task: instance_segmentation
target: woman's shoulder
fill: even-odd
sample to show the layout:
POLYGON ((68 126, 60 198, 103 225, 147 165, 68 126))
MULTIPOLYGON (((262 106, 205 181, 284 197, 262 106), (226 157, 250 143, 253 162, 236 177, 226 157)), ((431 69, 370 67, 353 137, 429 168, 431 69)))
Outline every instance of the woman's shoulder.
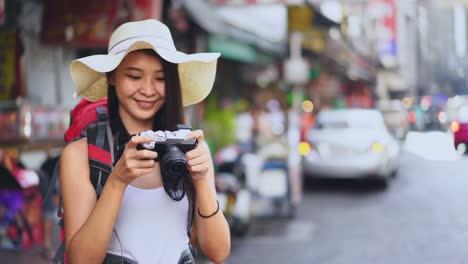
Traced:
POLYGON ((79 182, 78 179, 82 179, 89 178, 89 172, 87 168, 89 167, 88 159, 87 140, 85 139, 81 139, 68 144, 63 150, 60 159, 60 172, 61 181, 70 184, 80 184, 80 180, 79 182))
POLYGON ((88 152, 87 145, 87 138, 83 138, 70 143, 67 146, 66 145, 62 152, 62 158, 66 158, 68 157, 76 159, 80 159, 80 157, 87 157, 87 150, 88 152))

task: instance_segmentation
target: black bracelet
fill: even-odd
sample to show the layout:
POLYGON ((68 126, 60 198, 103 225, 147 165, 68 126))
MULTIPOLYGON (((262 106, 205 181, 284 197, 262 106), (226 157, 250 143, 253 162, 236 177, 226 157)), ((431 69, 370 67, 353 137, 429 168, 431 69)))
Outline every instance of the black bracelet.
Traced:
POLYGON ((203 218, 209 218, 217 214, 220 208, 218 200, 216 200, 217 204, 217 208, 215 212, 210 215, 206 216, 201 214, 199 207, 198 209, 198 215, 203 218))

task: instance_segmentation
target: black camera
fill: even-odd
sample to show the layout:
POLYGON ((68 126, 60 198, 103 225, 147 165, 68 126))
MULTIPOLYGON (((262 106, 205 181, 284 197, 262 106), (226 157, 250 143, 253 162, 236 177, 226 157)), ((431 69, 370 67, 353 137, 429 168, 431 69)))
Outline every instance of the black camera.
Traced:
POLYGON ((169 187, 171 189, 180 183, 179 181, 183 176, 187 175, 187 161, 185 157, 185 153, 195 148, 198 143, 196 139, 184 139, 192 130, 191 126, 179 124, 176 131, 161 131, 163 130, 154 131, 150 130, 142 132, 138 135, 150 137, 153 141, 139 145, 138 149, 145 149, 155 151, 159 154, 155 161, 160 163, 161 172, 162 174, 165 187, 169 187))
POLYGON ((170 151, 169 147, 174 146, 179 149, 183 154, 193 149, 197 146, 197 140, 193 139, 185 140, 186 136, 191 133, 192 129, 190 125, 186 125, 178 124, 176 131, 161 131, 163 130, 154 131, 150 130, 142 132, 138 135, 143 136, 149 137, 154 140, 147 143, 141 144, 140 149, 146 149, 155 151, 158 153, 158 157, 156 161, 161 161, 161 160, 167 151, 170 151))

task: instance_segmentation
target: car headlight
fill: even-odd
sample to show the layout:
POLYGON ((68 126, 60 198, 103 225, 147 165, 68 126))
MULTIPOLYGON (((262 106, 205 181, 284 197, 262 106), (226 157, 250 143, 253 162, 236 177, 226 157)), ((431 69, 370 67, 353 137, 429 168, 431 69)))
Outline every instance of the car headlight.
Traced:
POLYGON ((460 129, 460 124, 457 122, 452 122, 451 125, 451 130, 454 132, 458 132, 460 129))
POLYGON ((298 151, 302 156, 306 156, 310 153, 312 149, 310 144, 307 142, 303 141, 299 143, 298 147, 298 151))
POLYGON ((383 144, 376 142, 371 145, 371 150, 376 153, 382 153, 384 151, 385 147, 383 144))

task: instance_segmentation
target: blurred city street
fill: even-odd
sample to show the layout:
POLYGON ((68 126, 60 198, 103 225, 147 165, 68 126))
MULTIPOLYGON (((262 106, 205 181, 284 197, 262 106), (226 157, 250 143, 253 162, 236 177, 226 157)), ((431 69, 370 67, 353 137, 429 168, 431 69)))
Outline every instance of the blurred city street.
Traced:
POLYGON ((73 257, 94 259, 119 250, 127 258, 142 262, 155 262, 182 256, 190 258, 187 244, 190 219, 214 218, 197 229, 198 264, 227 258, 223 263, 406 264, 437 264, 468 263, 468 62, 468 0, 40 0, 0 0, 0 264, 48 264, 61 242, 58 212, 68 211, 59 201, 65 196, 65 207, 78 216, 67 218, 67 235, 74 238, 73 257), (70 169, 76 160, 56 168, 71 142, 81 140, 89 147, 76 157, 80 170, 70 169), (114 227, 95 251, 82 249, 96 234, 94 227, 114 227), (127 144, 134 135, 149 135, 152 141, 139 144, 127 144), (102 206, 92 204, 104 194, 117 198, 102 206), (204 132, 197 140, 185 138, 190 129, 204 132), (122 188, 113 189, 105 182, 112 176, 122 188), (103 222, 93 215, 112 216, 117 212, 118 216, 103 222), (170 230, 165 225, 152 225, 153 218, 162 223, 175 223, 170 230), (212 215, 199 213, 203 206, 214 210, 212 215), (135 205, 125 202, 135 190, 135 205), (138 168, 129 169, 129 159, 135 159, 138 168), (150 160, 147 151, 157 152, 158 158, 150 160), (231 251, 228 257, 228 229, 231 235, 231 251), (164 189, 161 197, 147 193, 164 189), (161 243, 157 253, 149 243, 161 243), (193 157, 189 152, 194 150, 205 158, 193 157), (122 163, 128 170, 113 170, 122 163), (138 154, 128 156, 127 147, 138 154), (143 235, 151 242, 141 244, 143 235), (81 178, 66 177, 76 172, 81 178), (196 173, 195 166, 205 173, 196 173))
MULTIPOLYGON (((464 246, 468 243, 468 204, 464 199, 468 185, 468 158, 453 156, 452 160, 437 160, 436 154, 447 158, 451 151, 440 146, 447 136, 442 133, 421 133, 415 143, 407 143, 407 148, 411 150, 416 144, 435 145, 431 150, 427 149, 425 153, 429 155, 433 154, 432 159, 404 150, 400 157, 400 171, 387 190, 380 188, 373 182, 366 182, 358 180, 306 180, 304 187, 304 198, 297 211, 296 217, 291 220, 283 218, 259 218, 254 221, 247 235, 242 238, 234 238, 232 242, 232 254, 225 263, 310 263, 336 264, 359 263, 367 264, 466 263, 468 255, 464 246)), ((1 263, 48 263, 40 259, 39 252, 10 252, 0 251, 1 263)))

